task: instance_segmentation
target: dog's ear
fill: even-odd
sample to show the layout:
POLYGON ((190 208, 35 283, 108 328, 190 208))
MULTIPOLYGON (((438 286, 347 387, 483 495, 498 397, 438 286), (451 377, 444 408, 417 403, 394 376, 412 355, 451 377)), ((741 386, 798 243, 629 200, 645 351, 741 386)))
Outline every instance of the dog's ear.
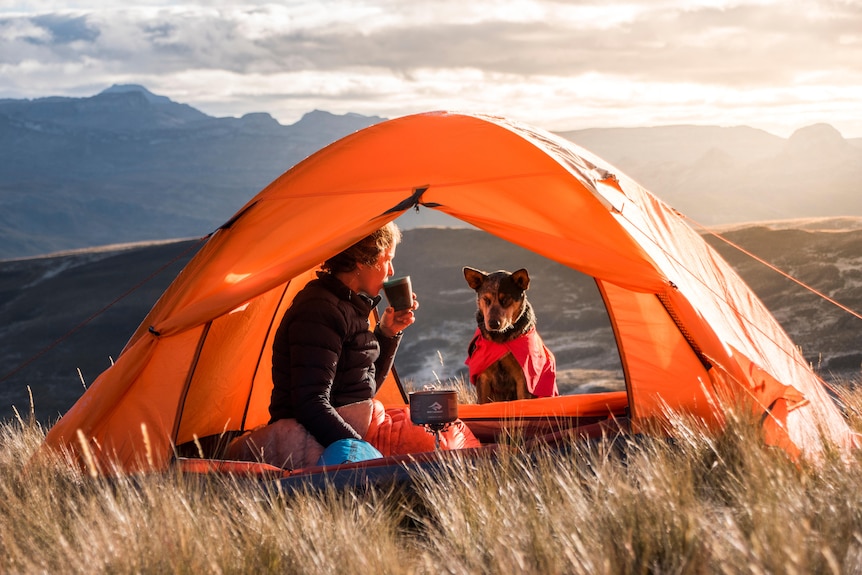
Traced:
POLYGON ((473 290, 478 290, 487 279, 487 274, 477 269, 469 267, 463 267, 463 273, 468 284, 473 290))
POLYGON ((511 277, 514 282, 522 291, 526 291, 528 288, 530 283, 530 279, 527 270, 522 268, 512 273, 511 277))

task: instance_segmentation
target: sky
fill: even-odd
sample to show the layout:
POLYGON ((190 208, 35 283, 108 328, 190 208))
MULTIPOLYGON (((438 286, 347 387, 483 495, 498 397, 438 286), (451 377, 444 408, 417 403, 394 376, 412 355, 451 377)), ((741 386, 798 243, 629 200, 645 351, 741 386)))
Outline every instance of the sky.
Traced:
POLYGON ((283 124, 292 124, 312 109, 392 118, 418 112, 448 110, 502 115, 549 130, 689 124, 729 126, 749 125, 786 138, 801 127, 828 122, 846 137, 862 137, 862 0, 319 0, 270 2, 89 0, 0 0, 0 98, 90 97, 114 84, 136 84, 219 118, 266 111, 283 124))

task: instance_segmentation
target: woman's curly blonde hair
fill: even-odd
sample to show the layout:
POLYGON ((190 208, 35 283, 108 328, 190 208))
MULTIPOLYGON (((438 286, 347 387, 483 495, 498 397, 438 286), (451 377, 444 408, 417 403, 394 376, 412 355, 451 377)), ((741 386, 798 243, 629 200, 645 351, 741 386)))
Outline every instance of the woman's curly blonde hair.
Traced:
POLYGON ((322 268, 332 274, 351 272, 361 263, 368 265, 374 265, 381 254, 387 251, 390 247, 395 246, 400 242, 402 236, 401 231, 394 222, 390 222, 343 251, 325 261, 322 268))

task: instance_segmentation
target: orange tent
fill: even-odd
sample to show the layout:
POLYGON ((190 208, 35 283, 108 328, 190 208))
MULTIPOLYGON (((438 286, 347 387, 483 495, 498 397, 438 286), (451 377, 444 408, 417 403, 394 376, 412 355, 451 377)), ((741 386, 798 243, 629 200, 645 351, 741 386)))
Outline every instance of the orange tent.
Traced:
MULTIPOLYGON (((293 167, 260 192, 212 236, 155 305, 113 366, 104 372, 46 436, 47 446, 82 451, 84 445, 100 465, 113 460, 125 471, 169 465, 176 445, 228 431, 249 429, 267 421, 270 390, 270 341, 280 316, 319 263, 407 210, 418 206, 438 210, 595 278, 606 304, 619 347, 627 388, 624 398, 633 424, 664 419, 668 409, 685 411, 713 422, 721 422, 717 397, 749 398, 762 414, 768 439, 794 452, 818 454, 824 437, 835 445, 851 446, 853 434, 792 341, 735 272, 669 207, 608 164, 564 139, 502 118, 441 112, 414 115, 383 122, 341 139, 293 167)), ((534 400, 528 405, 463 406, 462 415, 487 418, 515 411, 555 417, 586 400, 565 397, 534 400)), ((404 398, 392 376, 378 397, 386 404, 403 404, 404 398)))

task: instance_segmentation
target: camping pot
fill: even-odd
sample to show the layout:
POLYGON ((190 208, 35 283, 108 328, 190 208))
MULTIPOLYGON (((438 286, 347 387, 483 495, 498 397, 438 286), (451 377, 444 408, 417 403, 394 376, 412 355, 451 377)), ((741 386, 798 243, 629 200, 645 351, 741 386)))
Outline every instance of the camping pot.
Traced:
POLYGON ((458 417, 458 409, 457 390, 432 390, 413 391, 409 396, 410 417, 412 422, 417 425, 445 425, 455 422, 458 417))

